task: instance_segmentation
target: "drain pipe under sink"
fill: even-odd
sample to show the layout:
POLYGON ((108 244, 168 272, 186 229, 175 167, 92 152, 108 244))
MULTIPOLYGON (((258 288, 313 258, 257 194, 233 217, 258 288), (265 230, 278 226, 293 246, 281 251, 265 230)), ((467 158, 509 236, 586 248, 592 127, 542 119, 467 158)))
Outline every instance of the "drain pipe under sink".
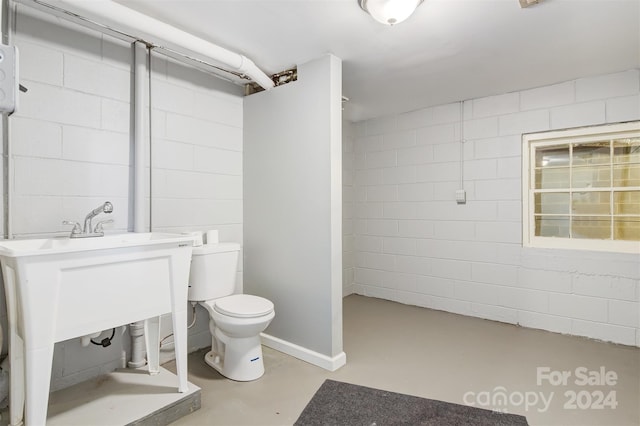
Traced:
POLYGON ((126 364, 130 368, 139 368, 146 365, 145 352, 144 325, 144 321, 139 321, 129 325, 129 331, 131 339, 131 360, 126 364))

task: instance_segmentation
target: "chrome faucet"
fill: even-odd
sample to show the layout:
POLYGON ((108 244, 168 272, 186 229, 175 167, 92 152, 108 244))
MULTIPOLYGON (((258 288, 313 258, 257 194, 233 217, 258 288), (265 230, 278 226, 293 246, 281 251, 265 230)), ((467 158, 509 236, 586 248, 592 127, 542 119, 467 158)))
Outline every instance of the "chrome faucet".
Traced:
POLYGON ((91 228, 92 228, 92 219, 99 214, 104 212, 108 214, 113 212, 113 205, 107 200, 105 203, 99 206, 87 214, 84 222, 83 233, 89 233, 93 232, 91 228))
POLYGON ((104 236, 103 224, 114 222, 112 219, 99 222, 92 230, 92 219, 101 213, 113 213, 113 206, 108 200, 106 202, 89 212, 86 216, 84 222, 84 228, 77 222, 63 220, 63 224, 68 225, 73 225, 70 237, 73 238, 95 237, 104 236))

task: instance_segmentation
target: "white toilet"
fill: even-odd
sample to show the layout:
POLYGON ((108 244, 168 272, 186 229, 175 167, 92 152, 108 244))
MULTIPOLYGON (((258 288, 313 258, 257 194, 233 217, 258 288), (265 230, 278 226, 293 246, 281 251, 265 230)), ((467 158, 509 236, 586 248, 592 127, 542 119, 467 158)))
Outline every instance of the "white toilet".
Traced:
POLYGON ((275 315, 273 302, 261 297, 241 294, 234 294, 235 282, 240 245, 235 243, 213 243, 193 248, 190 274, 188 299, 206 308, 210 316, 209 326, 212 336, 212 348, 205 356, 206 363, 228 378, 239 381, 250 381, 260 378, 264 373, 260 334, 269 324, 275 315))

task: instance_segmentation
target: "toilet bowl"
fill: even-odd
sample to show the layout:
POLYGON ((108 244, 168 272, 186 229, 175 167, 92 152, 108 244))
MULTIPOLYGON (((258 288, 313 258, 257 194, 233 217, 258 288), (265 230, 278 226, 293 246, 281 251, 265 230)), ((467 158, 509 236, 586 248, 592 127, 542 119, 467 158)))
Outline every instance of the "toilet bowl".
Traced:
POLYGON ((261 297, 242 294, 234 294, 237 265, 240 246, 234 243, 208 242, 205 246, 193 247, 188 299, 193 302, 197 302, 209 312, 209 327, 212 337, 211 349, 205 356, 205 362, 224 376, 233 380, 242 381, 256 380, 264 374, 264 365, 260 337, 260 333, 265 330, 275 315, 273 302, 261 297))
POLYGON ((210 318, 209 328, 212 335, 212 348, 205 356, 205 362, 226 377, 239 381, 252 381, 264 375, 264 366, 261 343, 259 334, 264 330, 275 316, 272 302, 260 297, 248 295, 239 294, 199 303, 209 312, 210 318))

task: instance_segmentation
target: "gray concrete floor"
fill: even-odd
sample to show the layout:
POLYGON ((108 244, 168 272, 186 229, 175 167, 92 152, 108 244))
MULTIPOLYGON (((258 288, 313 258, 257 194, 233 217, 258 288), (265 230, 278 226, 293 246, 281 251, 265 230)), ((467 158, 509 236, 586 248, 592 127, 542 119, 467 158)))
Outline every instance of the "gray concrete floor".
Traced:
MULTIPOLYGON (((353 295, 344 299, 344 349, 347 355, 347 365, 335 372, 329 372, 271 349, 264 347, 265 375, 255 382, 241 383, 225 379, 203 362, 203 351, 189 355, 189 380, 202 388, 202 408, 174 423, 178 425, 292 425, 323 381, 328 378, 375 388, 461 404, 470 403, 483 408, 502 409, 526 416, 530 425, 640 425, 640 349, 540 331, 370 298, 353 295), (538 385, 538 371, 547 367, 552 379, 569 371, 566 384, 552 384, 545 377, 538 385), (490 405, 491 399, 504 394, 513 403, 490 405), (602 384, 601 367, 609 373, 608 384, 602 384), (582 383, 584 375, 599 383, 582 383), (530 404, 520 403, 521 399, 528 399, 530 404)), ((164 366, 171 370, 174 366, 170 363, 164 366)))

